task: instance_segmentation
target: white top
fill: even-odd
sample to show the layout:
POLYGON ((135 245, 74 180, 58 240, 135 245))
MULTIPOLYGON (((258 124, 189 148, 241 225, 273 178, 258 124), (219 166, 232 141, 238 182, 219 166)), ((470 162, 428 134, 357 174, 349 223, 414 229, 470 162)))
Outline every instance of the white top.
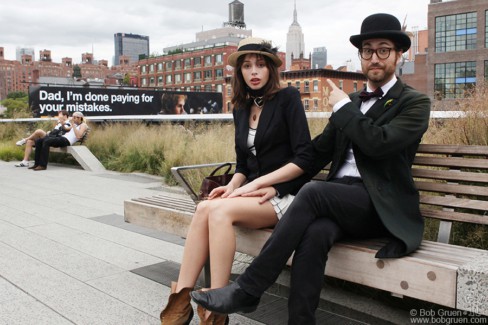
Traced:
POLYGON ((256 156, 256 149, 254 144, 256 132, 256 129, 250 128, 249 129, 249 130, 247 142, 248 147, 252 153, 256 156))
MULTIPOLYGON (((350 144, 345 160, 343 164, 340 168, 335 177, 337 178, 341 178, 345 176, 357 177, 362 178, 357 167, 352 147, 350 144)), ((392 79, 388 83, 381 87, 384 95, 380 97, 374 97, 362 103, 360 109, 364 115, 374 104, 378 99, 383 97, 393 86, 397 81, 395 74, 392 79)), ((347 103, 351 101, 348 97, 345 99, 335 104, 332 111, 336 112, 347 103)), ((367 85, 367 91, 369 92, 373 91, 367 85)))
POLYGON ((72 145, 78 141, 78 137, 77 139, 74 129, 75 128, 79 130, 81 125, 75 125, 70 131, 63 135, 63 137, 67 138, 70 143, 70 145, 72 145))

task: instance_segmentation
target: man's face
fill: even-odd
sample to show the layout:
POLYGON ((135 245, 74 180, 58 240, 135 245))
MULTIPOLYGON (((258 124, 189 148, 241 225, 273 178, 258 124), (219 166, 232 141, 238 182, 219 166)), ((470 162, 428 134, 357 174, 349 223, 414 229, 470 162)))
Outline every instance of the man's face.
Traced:
POLYGON ((391 80, 395 74, 396 66, 402 54, 401 50, 396 50, 393 42, 387 39, 369 39, 362 42, 361 66, 363 73, 367 78, 371 88, 375 89, 382 86, 391 80), (370 53, 373 52, 371 58, 367 59, 370 53))
POLYGON ((67 120, 67 116, 66 116, 61 113, 59 113, 58 116, 58 121, 61 122, 65 122, 67 120))
POLYGON ((175 114, 183 114, 184 112, 185 98, 181 97, 180 97, 177 102, 175 106, 175 114))

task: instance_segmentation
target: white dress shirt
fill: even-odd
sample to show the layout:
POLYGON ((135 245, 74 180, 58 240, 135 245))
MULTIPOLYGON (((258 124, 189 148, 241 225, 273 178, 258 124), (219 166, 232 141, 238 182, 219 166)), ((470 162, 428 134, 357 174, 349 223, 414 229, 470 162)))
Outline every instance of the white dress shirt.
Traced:
MULTIPOLYGON (((343 164, 340 168, 334 178, 341 178, 345 176, 357 177, 361 177, 357 167, 352 147, 352 145, 350 145, 343 164)), ((380 97, 374 97, 366 101, 361 103, 360 109, 363 114, 366 114, 369 109, 373 106, 376 101, 386 95, 389 90, 393 87, 397 80, 395 74, 392 79, 387 83, 381 87, 384 95, 380 97)), ((336 112, 346 104, 352 101, 348 97, 335 104, 333 108, 333 112, 336 112)), ((366 91, 371 92, 375 90, 370 89, 368 84, 366 91)))

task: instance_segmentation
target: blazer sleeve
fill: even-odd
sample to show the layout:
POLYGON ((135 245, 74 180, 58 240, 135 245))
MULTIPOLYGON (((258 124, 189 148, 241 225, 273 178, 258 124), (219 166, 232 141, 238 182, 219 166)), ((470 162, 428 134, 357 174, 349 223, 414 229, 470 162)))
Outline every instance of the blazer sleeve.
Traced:
POLYGON ((312 165, 314 157, 313 149, 311 144, 310 133, 306 116, 301 100, 299 92, 293 86, 286 89, 288 95, 285 99, 284 116, 286 124, 287 122, 291 148, 294 152, 294 156, 290 162, 295 164, 303 170, 304 174, 290 181, 273 185, 281 197, 291 193, 296 193, 298 189, 312 178, 308 172, 312 165))

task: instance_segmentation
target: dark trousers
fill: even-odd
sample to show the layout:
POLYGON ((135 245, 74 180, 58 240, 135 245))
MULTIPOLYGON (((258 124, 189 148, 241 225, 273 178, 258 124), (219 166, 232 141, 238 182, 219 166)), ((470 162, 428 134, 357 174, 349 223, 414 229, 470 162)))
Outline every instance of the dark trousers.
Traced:
POLYGON ((48 137, 50 136, 35 140, 35 165, 40 166, 46 167, 48 163, 49 153, 50 147, 65 147, 70 145, 68 139, 64 137, 48 137))
POLYGON ((377 214, 361 179, 348 177, 326 182, 312 182, 307 184, 300 190, 292 204, 277 225, 260 253, 247 269, 237 280, 238 284, 247 292, 256 296, 261 296, 267 288, 274 283, 291 255, 295 251, 292 266, 291 284, 289 302, 289 324, 315 324, 315 311, 318 305, 325 267, 328 252, 334 243, 345 236, 357 238, 363 238, 384 236, 388 234, 377 214))

